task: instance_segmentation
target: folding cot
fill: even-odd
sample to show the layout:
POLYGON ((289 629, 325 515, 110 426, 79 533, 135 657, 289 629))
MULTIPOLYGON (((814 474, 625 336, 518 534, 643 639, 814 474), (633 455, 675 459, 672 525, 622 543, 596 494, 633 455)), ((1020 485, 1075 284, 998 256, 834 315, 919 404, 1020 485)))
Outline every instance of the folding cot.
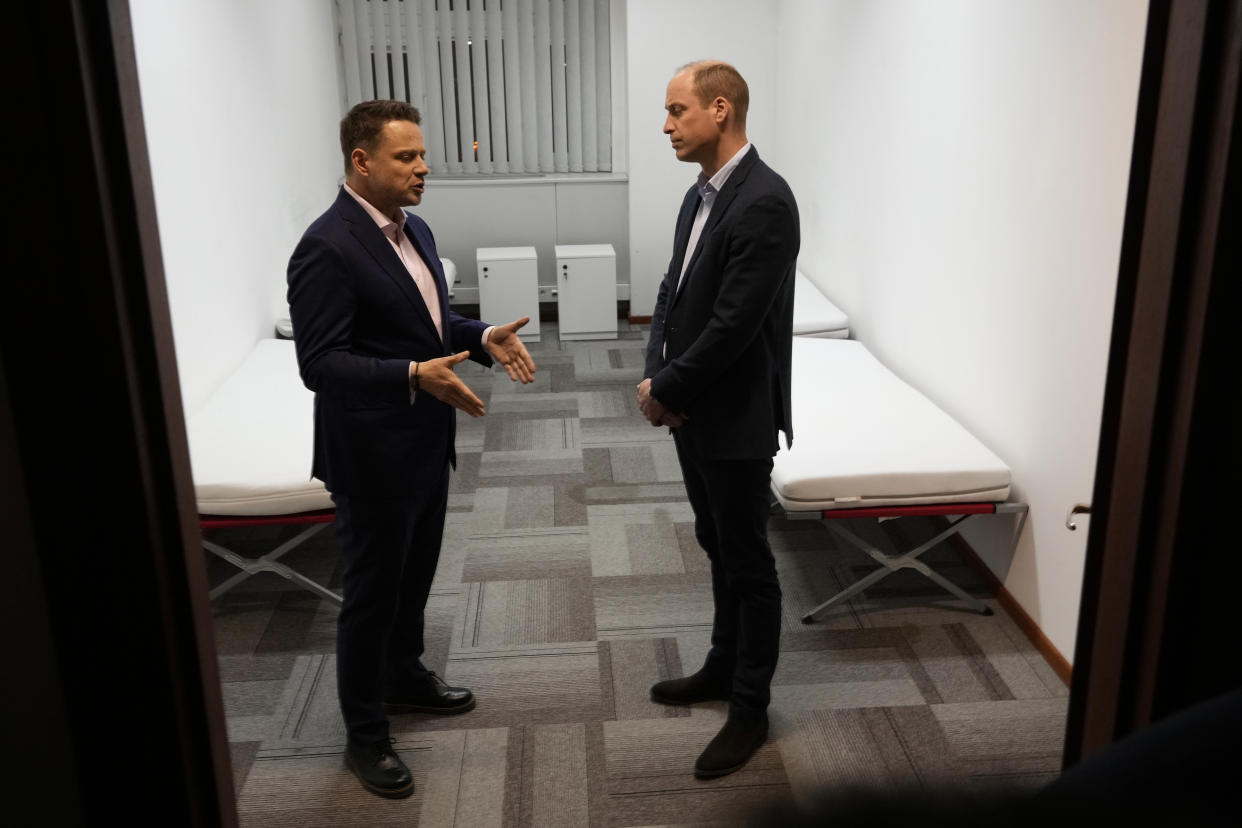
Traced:
POLYGON ((1010 487, 1010 472, 1006 464, 942 410, 887 369, 858 341, 793 337, 792 402, 796 436, 792 450, 783 448, 775 458, 771 479, 772 494, 788 517, 818 519, 840 540, 864 551, 882 567, 807 612, 801 620, 810 624, 816 614, 855 595, 901 568, 914 568, 982 614, 991 614, 991 609, 918 559, 923 553, 960 531, 966 521, 979 514, 1018 514, 1013 540, 1016 544, 1027 512, 1026 504, 1006 502, 1010 487), (957 516, 944 530, 910 550, 894 555, 885 553, 847 528, 842 518, 893 518, 932 515, 957 516))
POLYGON ((304 525, 298 534, 258 558, 244 557, 216 542, 203 538, 203 547, 242 570, 210 591, 213 599, 259 571, 275 572, 316 594, 340 603, 342 597, 278 560, 324 528, 334 518, 331 499, 322 483, 310 477, 313 443, 313 395, 300 381, 293 341, 266 339, 260 340, 244 361, 188 420, 187 428, 201 529, 205 530, 270 525, 304 525))
MULTIPOLYGON (((322 483, 310 477, 313 446, 313 394, 301 383, 292 340, 260 339, 242 364, 186 422, 201 530, 272 525, 304 525, 298 534, 258 558, 247 558, 216 542, 203 538, 203 547, 241 570, 211 591, 213 599, 260 571, 274 572, 317 594, 340 604, 342 597, 278 560, 308 540, 334 520, 333 503, 322 483)), ((451 297, 456 278, 455 262, 441 258, 451 297)))
POLYGON ((795 293, 793 317, 793 332, 795 336, 806 336, 828 338, 849 338, 848 318, 845 313, 835 306, 800 270, 795 270, 795 293))

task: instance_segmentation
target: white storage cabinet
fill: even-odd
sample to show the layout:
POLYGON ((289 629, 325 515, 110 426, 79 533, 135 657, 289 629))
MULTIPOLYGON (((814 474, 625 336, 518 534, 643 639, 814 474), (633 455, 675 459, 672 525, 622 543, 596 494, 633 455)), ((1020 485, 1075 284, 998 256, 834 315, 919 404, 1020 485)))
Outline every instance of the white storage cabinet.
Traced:
POLYGON ((555 245, 558 299, 559 336, 563 340, 617 339, 616 256, 611 244, 592 245, 555 245))
POLYGON ((490 324, 506 324, 524 316, 529 316, 531 320, 519 333, 523 340, 529 342, 540 342, 539 302, 536 248, 532 246, 517 247, 476 248, 480 317, 490 324))

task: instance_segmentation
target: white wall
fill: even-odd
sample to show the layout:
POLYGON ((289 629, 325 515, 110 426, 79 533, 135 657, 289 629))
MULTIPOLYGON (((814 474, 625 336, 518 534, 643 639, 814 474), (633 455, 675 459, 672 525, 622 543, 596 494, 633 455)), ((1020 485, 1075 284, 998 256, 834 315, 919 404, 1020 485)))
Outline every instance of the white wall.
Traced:
POLYGON ((798 198, 802 221, 802 268, 850 317, 853 334, 893 370, 944 408, 1011 465, 1015 496, 1031 504, 1031 517, 1012 562, 999 527, 974 531, 968 539, 1062 654, 1072 660, 1087 532, 1069 533, 1063 524, 1068 507, 1091 498, 1147 5, 1131 0, 942 0, 933 4, 888 0, 781 0, 777 36, 778 140, 774 168, 786 174, 798 198))
POLYGON ((195 409, 261 337, 274 335, 274 319, 286 315, 285 272, 289 255, 306 226, 332 202, 341 170, 336 135, 341 109, 331 2, 296 0, 211 0, 130 0, 136 56, 183 400, 187 412, 195 409))
POLYGON ((675 217, 686 190, 694 181, 700 168, 677 160, 662 129, 666 113, 663 109, 667 84, 678 67, 696 59, 717 58, 735 65, 747 81, 751 99, 748 117, 748 136, 765 159, 770 158, 775 142, 776 15, 771 5, 747 0, 682 0, 672 3, 655 0, 627 0, 627 79, 629 126, 628 141, 630 185, 629 192, 631 314, 651 315, 659 285, 671 257, 675 217))

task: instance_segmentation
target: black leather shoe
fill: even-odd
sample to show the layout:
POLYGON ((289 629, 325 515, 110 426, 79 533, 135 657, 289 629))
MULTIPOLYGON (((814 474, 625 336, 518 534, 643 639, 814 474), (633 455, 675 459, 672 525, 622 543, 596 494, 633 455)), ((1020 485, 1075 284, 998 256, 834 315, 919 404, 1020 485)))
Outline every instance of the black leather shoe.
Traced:
POLYGON ((417 687, 411 691, 393 695, 385 699, 385 709, 391 713, 403 713, 418 712, 445 715, 453 715, 467 712, 475 707, 475 698, 469 689, 449 686, 433 672, 428 672, 425 680, 417 687))
POLYGON ((730 716, 721 730, 711 741, 696 761, 694 773, 697 778, 706 779, 727 775, 741 769, 766 739, 768 731, 768 721, 765 713, 757 716, 738 717, 730 716))
POLYGON ((685 705, 714 700, 729 700, 731 693, 731 681, 721 681, 708 675, 705 670, 701 669, 697 672, 686 677, 658 682, 651 687, 650 696, 653 701, 664 704, 675 705, 685 705))
POLYGON ((411 772, 392 748, 391 738, 362 746, 351 742, 347 744, 344 757, 346 767, 354 773, 366 789, 382 797, 396 799, 409 797, 414 791, 415 787, 411 772))

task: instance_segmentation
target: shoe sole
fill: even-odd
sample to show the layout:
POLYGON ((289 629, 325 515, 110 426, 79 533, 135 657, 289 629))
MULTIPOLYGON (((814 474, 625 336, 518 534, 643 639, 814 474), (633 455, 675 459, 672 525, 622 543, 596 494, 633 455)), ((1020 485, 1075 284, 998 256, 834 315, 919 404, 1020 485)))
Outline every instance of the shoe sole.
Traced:
POLYGON ((384 702, 385 710, 390 713, 425 713, 437 715, 458 715, 474 709, 477 701, 472 697, 468 702, 454 707, 430 706, 384 702))
POLYGON ((717 769, 703 769, 696 763, 694 770, 694 776, 699 779, 713 779, 731 774, 743 768, 767 741, 769 733, 765 730, 764 735, 738 764, 725 768, 717 769))
POLYGON ((410 797, 414 792, 416 786, 412 778, 408 785, 397 788, 385 788, 366 781, 346 755, 345 765, 356 777, 362 786, 370 792, 381 797, 391 799, 402 799, 410 797))
POLYGON ((728 768, 708 770, 702 769, 696 765, 694 769, 694 776, 698 779, 706 780, 725 776, 733 773, 743 768, 750 760, 762 745, 761 743, 755 748, 739 763, 728 768))
POLYGON ((749 762, 750 756, 746 760, 739 764, 726 769, 714 770, 710 771, 702 770, 697 767, 693 770, 695 778, 702 780, 712 779, 722 777, 733 773, 744 767, 749 762))
POLYGON ((727 695, 711 695, 689 699, 666 696, 651 692, 650 699, 657 703, 668 705, 685 706, 710 701, 729 701, 730 697, 727 695))

